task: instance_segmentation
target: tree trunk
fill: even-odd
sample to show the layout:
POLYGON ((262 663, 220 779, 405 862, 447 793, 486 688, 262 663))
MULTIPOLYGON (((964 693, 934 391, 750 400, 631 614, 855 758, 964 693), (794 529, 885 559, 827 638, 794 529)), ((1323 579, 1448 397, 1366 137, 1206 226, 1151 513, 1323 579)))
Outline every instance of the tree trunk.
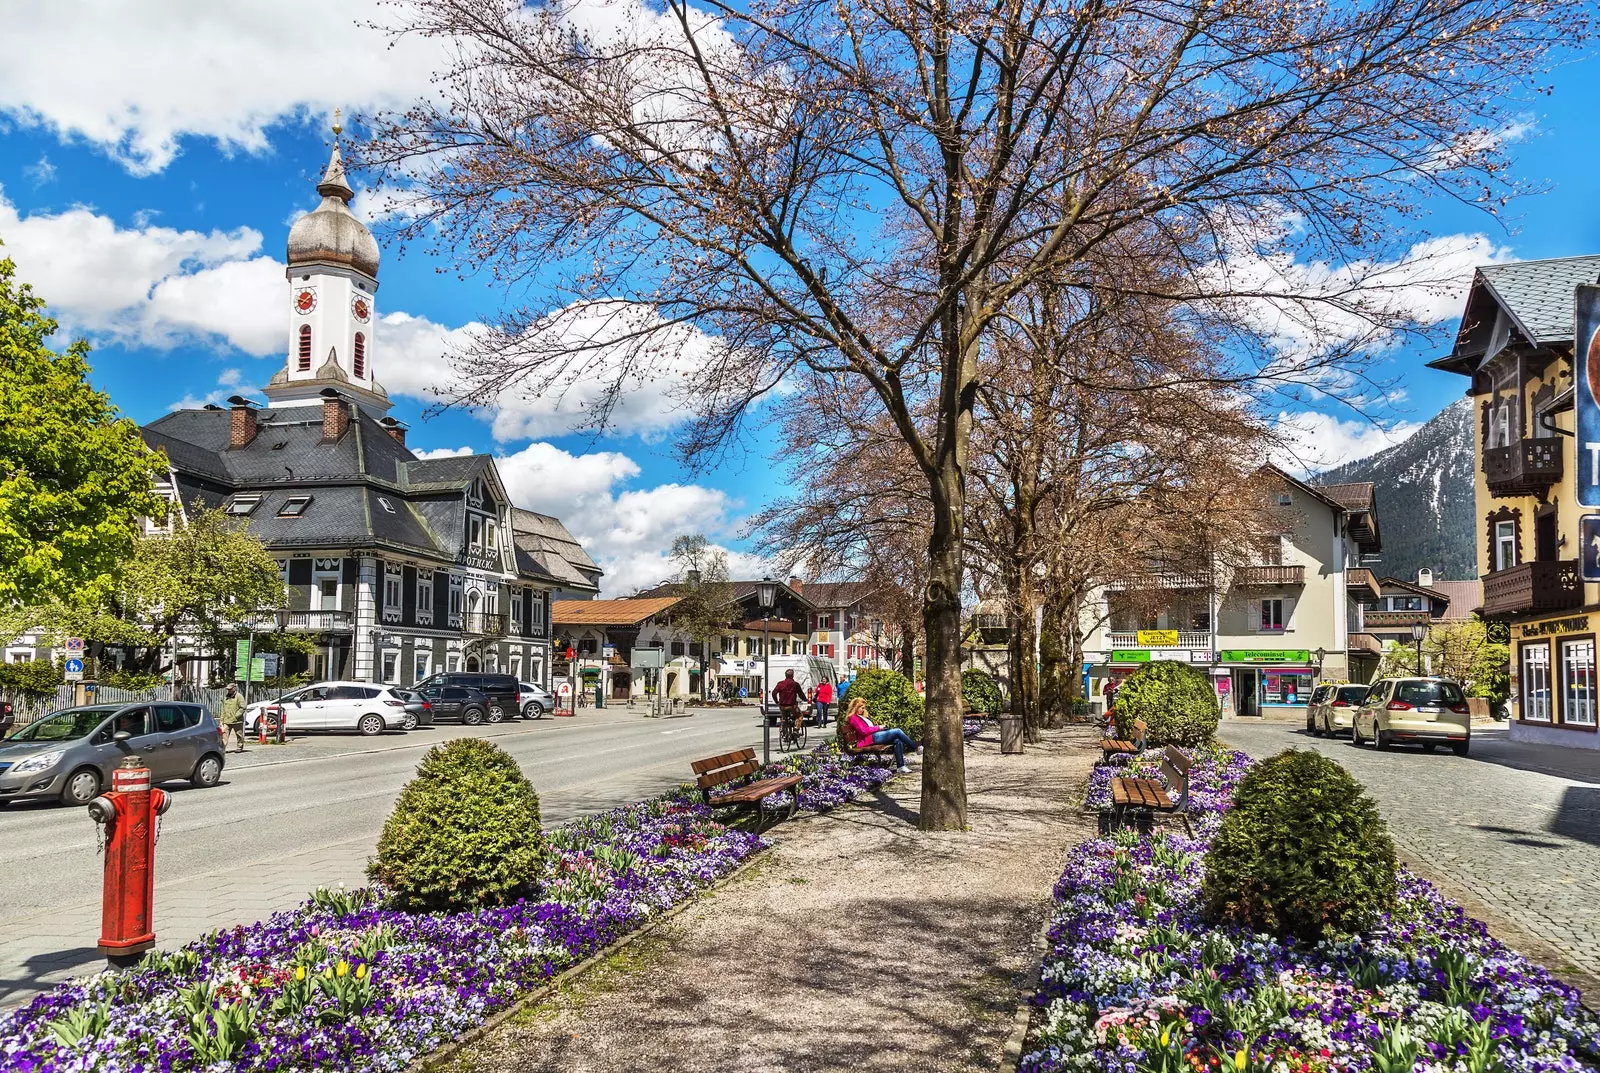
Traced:
POLYGON ((1034 658, 1035 636, 1034 591, 1026 573, 1019 573, 1014 596, 1014 627, 1011 632, 1010 658, 1013 693, 1013 711, 1022 716, 1025 742, 1032 744, 1041 741, 1041 730, 1047 725, 1039 703, 1040 694, 1038 676, 1034 658))
POLYGON ((1061 727, 1066 720, 1070 701, 1075 691, 1075 676, 1063 631, 1062 601, 1058 597, 1045 600, 1040 633, 1039 701, 1042 721, 1047 727, 1061 727))
MULTIPOLYGON (((930 542, 930 573, 924 603, 926 715, 920 821, 922 830, 963 830, 967 827, 964 754, 965 744, 962 731, 960 677, 962 544, 959 511, 937 510, 930 542)), ((959 486, 953 492, 959 498, 959 486)))

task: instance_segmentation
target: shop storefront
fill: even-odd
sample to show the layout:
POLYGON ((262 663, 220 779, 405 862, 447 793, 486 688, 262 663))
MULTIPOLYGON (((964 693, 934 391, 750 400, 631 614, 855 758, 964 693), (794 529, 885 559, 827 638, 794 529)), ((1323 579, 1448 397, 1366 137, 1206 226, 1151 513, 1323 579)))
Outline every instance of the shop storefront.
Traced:
POLYGON ((1537 622, 1521 623, 1512 627, 1513 663, 1516 678, 1515 717, 1509 732, 1510 739, 1600 749, 1597 739, 1596 638, 1590 615, 1580 614, 1537 622))
POLYGON ((1242 716, 1259 716, 1271 709, 1300 708, 1306 704, 1315 682, 1317 671, 1310 663, 1311 653, 1306 650, 1222 650, 1219 662, 1229 679, 1228 689, 1235 713, 1242 716))

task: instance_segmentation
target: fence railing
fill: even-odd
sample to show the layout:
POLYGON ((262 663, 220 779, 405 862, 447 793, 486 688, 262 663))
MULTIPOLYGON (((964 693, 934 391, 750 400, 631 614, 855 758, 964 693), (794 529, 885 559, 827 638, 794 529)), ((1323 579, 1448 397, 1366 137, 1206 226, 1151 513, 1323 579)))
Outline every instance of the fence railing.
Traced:
MULTIPOLYGON (((140 691, 97 685, 87 697, 90 704, 125 704, 146 701, 176 700, 204 704, 215 713, 219 708, 225 690, 179 683, 175 690, 171 685, 165 685, 149 690, 140 691)), ((8 697, 13 706, 13 722, 19 727, 51 713, 73 706, 74 688, 70 683, 57 687, 54 693, 45 695, 14 693, 8 697)))
POLYGON ((1135 649, 1169 647, 1192 649, 1196 648, 1209 649, 1211 645, 1211 635, 1205 631, 1177 631, 1177 645, 1157 645, 1148 643, 1140 644, 1137 632, 1127 631, 1114 631, 1109 634, 1112 649, 1135 649))

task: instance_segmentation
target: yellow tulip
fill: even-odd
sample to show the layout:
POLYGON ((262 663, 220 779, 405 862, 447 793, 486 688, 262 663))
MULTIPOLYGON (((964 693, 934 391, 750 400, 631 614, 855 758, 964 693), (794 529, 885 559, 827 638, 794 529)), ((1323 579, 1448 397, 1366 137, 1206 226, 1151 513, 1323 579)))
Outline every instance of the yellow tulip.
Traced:
POLYGON ((364 964, 357 966, 355 975, 359 979, 365 978, 368 970, 367 965, 364 964))
POLYGON ((337 963, 336 970, 337 976, 342 977, 348 974, 350 966, 347 961, 342 960, 337 963))
POLYGON ((1247 1049, 1241 1048, 1236 1054, 1234 1058, 1236 1069, 1242 1073, 1246 1069, 1247 1061, 1247 1049))
POLYGON ((298 981, 304 981, 306 977, 306 969, 304 965, 296 967, 295 978, 298 981))

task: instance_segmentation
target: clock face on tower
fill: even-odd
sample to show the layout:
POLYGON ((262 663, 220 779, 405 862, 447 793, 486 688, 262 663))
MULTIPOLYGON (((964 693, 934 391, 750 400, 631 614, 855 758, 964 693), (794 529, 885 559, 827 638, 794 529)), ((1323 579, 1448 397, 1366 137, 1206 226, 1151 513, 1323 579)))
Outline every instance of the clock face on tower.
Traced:
POLYGON ((296 293, 294 301, 296 311, 303 315, 309 314, 316 308, 317 300, 315 290, 311 288, 302 288, 296 293))
POLYGON ((352 313, 357 322, 367 323, 371 316, 371 306, 365 297, 357 296, 352 301, 352 313))

